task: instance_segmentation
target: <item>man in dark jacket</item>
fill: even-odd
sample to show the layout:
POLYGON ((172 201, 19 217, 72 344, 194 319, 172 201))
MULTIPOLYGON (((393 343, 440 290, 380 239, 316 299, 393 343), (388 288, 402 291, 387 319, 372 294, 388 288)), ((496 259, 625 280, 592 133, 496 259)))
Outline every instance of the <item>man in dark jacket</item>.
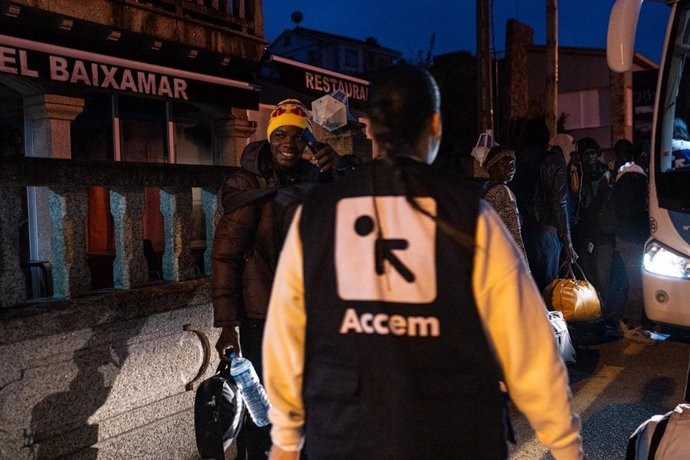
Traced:
POLYGON ((523 219, 523 238, 529 264, 535 281, 541 290, 557 278, 562 249, 565 253, 565 261, 572 262, 578 258, 572 246, 567 208, 568 192, 566 166, 562 153, 546 150, 550 138, 548 129, 543 119, 530 119, 525 122, 523 136, 518 149, 516 175, 510 185, 516 197, 519 211, 523 219))
POLYGON ((573 238, 576 250, 581 257, 580 264, 590 281, 600 294, 603 303, 604 317, 612 326, 617 325, 616 300, 616 292, 611 285, 611 271, 614 248, 615 214, 612 204, 613 184, 613 176, 605 164, 600 161, 601 150, 597 141, 589 136, 577 140, 577 150, 581 166, 576 188, 571 184, 571 193, 576 213, 576 223, 573 229, 573 238))
POLYGON ((618 170, 615 182, 615 211, 617 223, 615 234, 615 245, 623 260, 628 280, 628 290, 626 298, 624 315, 626 324, 624 331, 626 337, 643 341, 649 341, 639 326, 650 327, 651 324, 644 314, 643 304, 641 270, 644 244, 649 234, 648 205, 648 178, 643 168, 635 160, 631 151, 618 170))
MULTIPOLYGON (((271 113, 267 130, 267 140, 250 143, 243 152, 240 170, 225 182, 222 193, 224 212, 216 228, 212 254, 213 268, 212 297, 214 308, 214 326, 223 328, 215 348, 224 360, 229 349, 248 358, 254 365, 258 374, 262 376, 261 342, 273 278, 283 236, 281 220, 291 201, 299 198, 303 189, 312 184, 332 178, 331 171, 340 157, 329 145, 312 142, 307 146, 305 131, 311 127, 305 108, 299 100, 289 99, 279 103, 271 113), (304 160, 302 156, 307 149, 311 149, 311 161, 304 160)), ((251 423, 244 428, 248 458, 265 458, 264 454, 271 447, 268 428, 258 429, 251 423)))

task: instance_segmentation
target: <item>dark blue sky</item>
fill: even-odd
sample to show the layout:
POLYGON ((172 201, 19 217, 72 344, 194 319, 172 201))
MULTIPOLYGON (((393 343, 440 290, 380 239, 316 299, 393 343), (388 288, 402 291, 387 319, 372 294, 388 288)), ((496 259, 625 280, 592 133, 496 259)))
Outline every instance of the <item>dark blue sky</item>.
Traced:
MULTIPOLYGON (((266 36, 270 40, 276 38, 282 30, 293 27, 290 17, 293 11, 300 10, 303 14, 302 26, 360 39, 370 36, 376 37, 381 45, 398 50, 406 57, 414 56, 420 48, 426 52, 431 34, 436 33, 434 55, 453 51, 468 50, 474 53, 476 49, 475 14, 475 0, 351 0, 339 2, 319 0, 263 0, 266 36)), ((613 0, 560 0, 559 5, 559 42, 561 46, 605 47, 608 21, 613 0)), ((515 18, 535 28, 535 44, 545 44, 545 0, 494 0, 493 5, 495 48, 500 53, 505 47, 505 26, 507 18, 515 18)), ((661 57, 661 49, 670 8, 664 4, 645 2, 638 27, 636 50, 657 63, 661 57)))

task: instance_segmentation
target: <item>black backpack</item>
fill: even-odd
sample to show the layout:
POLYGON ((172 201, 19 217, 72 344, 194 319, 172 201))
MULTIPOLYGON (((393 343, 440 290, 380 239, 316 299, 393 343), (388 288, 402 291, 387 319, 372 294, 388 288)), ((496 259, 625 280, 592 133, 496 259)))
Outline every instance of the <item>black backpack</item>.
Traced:
POLYGON ((196 442, 199 455, 204 458, 224 459, 226 450, 238 436, 244 420, 244 402, 234 381, 230 375, 230 365, 225 361, 221 361, 215 375, 201 383, 196 392, 195 399, 194 415, 196 442))

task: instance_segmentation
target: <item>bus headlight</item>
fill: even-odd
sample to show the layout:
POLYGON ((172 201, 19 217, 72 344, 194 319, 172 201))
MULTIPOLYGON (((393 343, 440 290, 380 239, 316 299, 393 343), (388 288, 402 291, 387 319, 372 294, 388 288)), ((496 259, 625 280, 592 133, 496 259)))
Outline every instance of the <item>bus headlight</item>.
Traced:
POLYGON ((683 255, 664 246, 657 241, 653 240, 646 245, 644 253, 643 263, 645 270, 655 274, 677 278, 686 279, 690 279, 690 257, 683 255))

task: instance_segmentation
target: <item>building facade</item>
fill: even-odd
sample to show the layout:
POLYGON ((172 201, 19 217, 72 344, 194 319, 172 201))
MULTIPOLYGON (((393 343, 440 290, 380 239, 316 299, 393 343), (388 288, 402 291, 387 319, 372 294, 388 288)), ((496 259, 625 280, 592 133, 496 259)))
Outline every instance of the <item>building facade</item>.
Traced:
MULTIPOLYGON (((634 110, 633 74, 658 68, 657 64, 637 53, 634 57, 632 70, 622 74, 615 73, 608 68, 605 49, 566 47, 560 46, 558 52, 558 110, 562 123, 562 129, 575 138, 592 137, 604 148, 610 148, 620 138, 633 139, 634 110)), ((499 123, 505 136, 511 120, 544 113, 546 47, 533 44, 533 32, 531 28, 511 19, 508 23, 506 42, 506 55, 499 78, 499 123)))
POLYGON ((297 27, 283 31, 268 47, 269 52, 292 60, 301 62, 344 74, 366 76, 378 69, 388 67, 401 58, 401 53, 381 46, 375 38, 371 37, 361 40, 306 28, 297 27))
POLYGON ((218 190, 224 178, 238 165, 241 151, 257 128, 247 112, 259 109, 260 90, 254 79, 265 48, 261 0, 95 0, 73 1, 1 0, 0 5, 0 421, 0 458, 196 458, 193 417, 194 388, 202 378, 212 375, 214 356, 203 337, 215 340, 210 299, 210 243, 219 214, 218 190))

